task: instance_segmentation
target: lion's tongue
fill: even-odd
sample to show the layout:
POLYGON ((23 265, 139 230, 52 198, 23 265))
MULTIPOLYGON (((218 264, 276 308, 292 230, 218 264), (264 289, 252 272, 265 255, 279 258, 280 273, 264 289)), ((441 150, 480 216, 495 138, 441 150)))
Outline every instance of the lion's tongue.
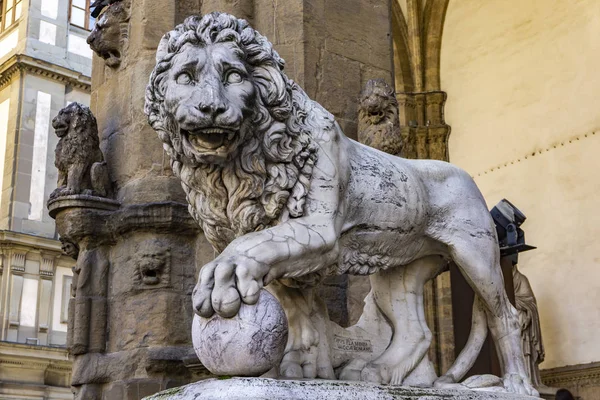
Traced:
POLYGON ((227 136, 220 133, 203 133, 201 134, 194 134, 190 135, 190 142, 196 147, 215 149, 221 146, 227 136))

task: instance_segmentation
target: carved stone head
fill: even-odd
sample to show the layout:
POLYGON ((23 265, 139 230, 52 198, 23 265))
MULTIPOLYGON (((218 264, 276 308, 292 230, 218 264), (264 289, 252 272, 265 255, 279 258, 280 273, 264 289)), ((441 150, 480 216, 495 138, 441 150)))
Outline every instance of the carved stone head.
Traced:
POLYGON ((374 79, 368 81, 359 98, 359 115, 358 138, 360 142, 388 153, 398 155, 402 149, 402 140, 400 130, 398 114, 398 104, 393 88, 386 83, 384 79, 374 79))
POLYGON ((292 216, 301 216, 309 182, 298 177, 302 174, 310 174, 316 158, 316 148, 309 135, 311 121, 304 112, 296 112, 304 98, 298 94, 301 90, 282 72, 284 63, 267 39, 250 27, 246 21, 224 13, 212 13, 204 16, 192 16, 163 37, 159 45, 156 58, 157 62, 147 89, 145 111, 171 159, 172 170, 181 178, 190 204, 190 212, 201 225, 209 241, 219 252, 237 235, 265 228, 274 223, 286 206, 292 216))
POLYGON ((76 260, 77 260, 79 254, 79 250, 78 246, 74 243, 62 237, 60 239, 61 244, 61 248, 64 254, 76 260))
POLYGON ((91 48, 97 55, 105 60, 106 65, 112 68, 117 68, 121 63, 124 50, 128 38, 130 13, 129 10, 129 2, 126 0, 118 1, 110 5, 100 16, 96 23, 94 28, 88 37, 87 42, 91 48))
POLYGON ((283 61, 264 38, 244 21, 227 14, 213 13, 201 18, 197 16, 188 18, 184 23, 163 37, 157 53, 157 66, 152 75, 148 89, 146 111, 154 128, 169 135, 160 137, 173 147, 176 153, 181 154, 197 163, 223 162, 238 149, 241 143, 253 136, 252 128, 266 127, 274 118, 286 116, 290 107, 286 84, 281 73, 283 61))
POLYGON ((170 249, 163 244, 160 240, 155 239, 151 239, 139 243, 136 249, 135 258, 135 266, 134 281, 140 287, 153 287, 158 285, 163 286, 170 284, 170 276, 171 258, 170 249))
POLYGON ((390 118, 398 114, 398 103, 393 89, 385 80, 381 79, 373 79, 369 80, 360 95, 359 102, 359 120, 367 120, 372 124, 377 124, 386 118, 390 118))
POLYGON ((52 125, 55 131, 55 133, 59 138, 63 138, 73 132, 83 129, 93 130, 97 137, 97 122, 89 107, 79 103, 73 102, 59 111, 58 115, 52 120, 52 125))

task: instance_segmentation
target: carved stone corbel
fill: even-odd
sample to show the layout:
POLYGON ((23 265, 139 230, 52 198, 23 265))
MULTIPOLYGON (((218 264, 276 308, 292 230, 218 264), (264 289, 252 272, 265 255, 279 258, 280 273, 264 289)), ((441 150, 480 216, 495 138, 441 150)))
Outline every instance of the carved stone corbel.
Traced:
POLYGON ((131 2, 128 0, 112 0, 108 6, 99 17, 94 28, 88 37, 87 42, 95 53, 100 57, 104 59, 107 66, 114 69, 120 66, 128 45, 129 33, 129 27, 131 2))
POLYGON ((12 256, 11 269, 12 273, 22 274, 25 270, 26 252, 13 252, 12 256))

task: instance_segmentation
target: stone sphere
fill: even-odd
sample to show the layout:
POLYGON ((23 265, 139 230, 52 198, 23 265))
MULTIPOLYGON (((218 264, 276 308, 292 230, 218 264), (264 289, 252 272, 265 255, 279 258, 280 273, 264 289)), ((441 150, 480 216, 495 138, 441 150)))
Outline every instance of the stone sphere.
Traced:
POLYGON ((192 326, 192 339, 195 352, 204 366, 212 373, 216 375, 241 376, 259 376, 267 372, 279 363, 283 357, 288 337, 288 324, 283 308, 274 296, 267 291, 262 289, 258 301, 255 305, 242 304, 237 315, 231 318, 224 318, 216 314, 209 318, 205 318, 195 315, 192 326))

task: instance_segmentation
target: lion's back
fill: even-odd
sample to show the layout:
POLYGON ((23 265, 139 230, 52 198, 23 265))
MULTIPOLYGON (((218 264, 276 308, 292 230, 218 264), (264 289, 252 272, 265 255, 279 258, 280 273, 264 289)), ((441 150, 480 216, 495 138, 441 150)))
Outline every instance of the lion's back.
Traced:
POLYGON ((428 194, 430 214, 440 221, 436 223, 446 224, 455 219, 469 219, 475 216, 489 217, 489 213, 485 199, 471 176, 464 170, 452 164, 443 161, 433 160, 405 160, 420 178, 428 194))

